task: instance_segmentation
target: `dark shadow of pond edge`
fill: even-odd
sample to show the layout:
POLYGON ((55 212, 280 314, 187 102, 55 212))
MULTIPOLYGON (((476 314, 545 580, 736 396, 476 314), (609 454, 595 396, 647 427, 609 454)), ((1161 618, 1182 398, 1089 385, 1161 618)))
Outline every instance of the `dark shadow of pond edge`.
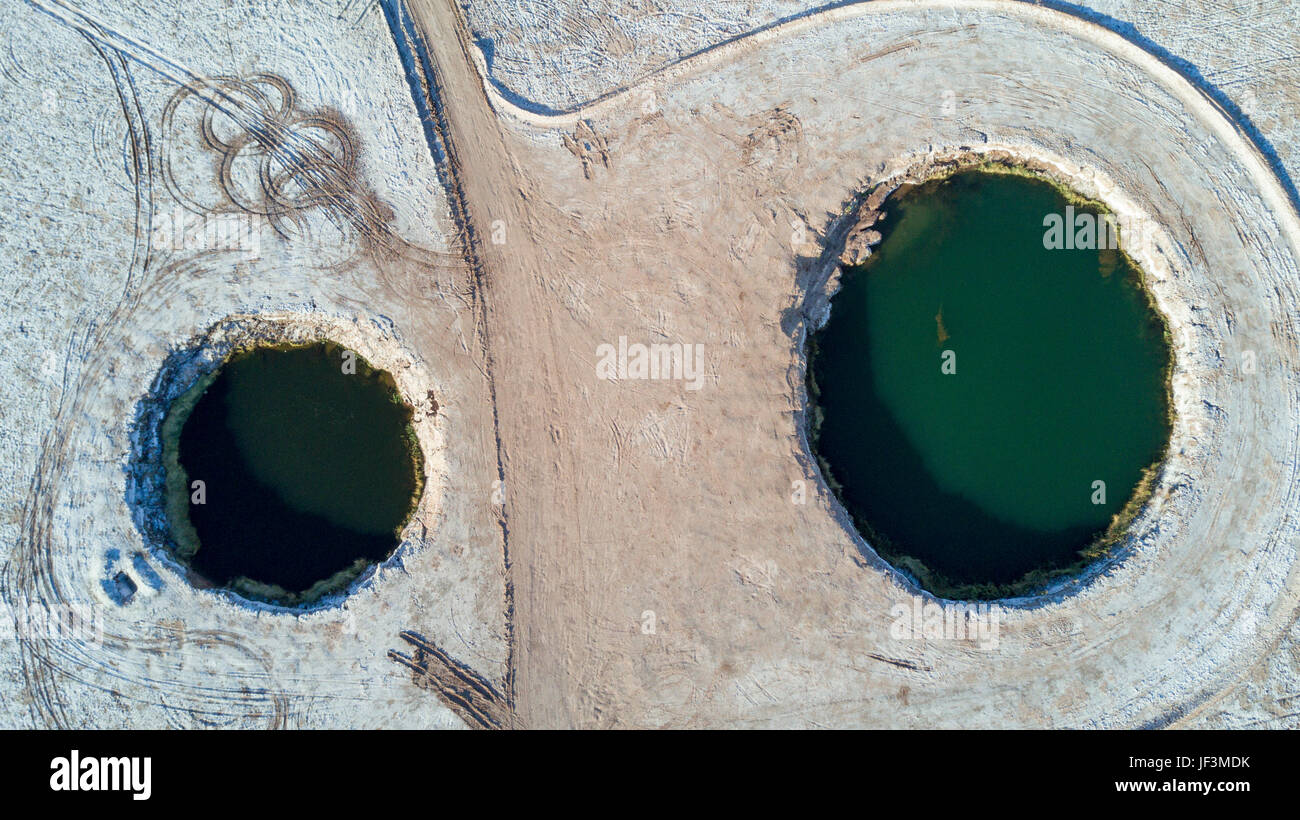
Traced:
POLYGON ((275 319, 250 316, 221 322, 171 351, 163 361, 148 390, 138 401, 131 431, 131 455, 123 469, 126 477, 125 499, 132 518, 150 553, 194 588, 218 594, 234 603, 301 614, 337 606, 385 565, 400 566, 401 534, 413 518, 426 487, 426 462, 411 421, 415 408, 404 398, 391 374, 371 364, 359 353, 321 334, 310 338, 284 339, 283 329, 275 319), (175 461, 178 436, 193 406, 227 363, 238 356, 265 349, 286 350, 321 346, 355 353, 359 373, 375 375, 388 392, 389 399, 405 408, 404 444, 414 473, 414 488, 406 516, 394 532, 395 547, 381 562, 362 559, 297 593, 247 578, 235 578, 225 585, 216 585, 189 566, 189 560, 200 546, 187 514, 177 514, 189 506, 189 481, 178 461, 170 471, 168 461, 175 461), (239 338, 219 338, 219 332, 238 327, 244 331, 239 338))
POLYGON ((891 575, 918 594, 944 600, 992 602, 1027 609, 1042 607, 1079 591, 1119 566, 1138 546, 1131 527, 1150 506, 1156 486, 1164 479, 1176 417, 1173 392, 1174 354, 1169 320, 1158 306, 1147 281, 1148 273, 1124 248, 1122 234, 1117 251, 1136 273, 1136 284, 1154 321, 1158 323, 1166 360, 1163 375, 1166 435, 1156 459, 1145 468, 1127 503, 1112 518, 1107 528, 1079 551, 1080 559, 1067 565, 1038 567, 1009 583, 954 582, 903 551, 849 511, 831 467, 816 450, 822 417, 816 400, 819 394, 811 365, 816 355, 818 333, 828 321, 831 300, 839 289, 839 280, 862 269, 839 261, 847 242, 869 200, 881 208, 890 198, 922 184, 944 180, 958 173, 983 173, 1022 176, 1049 184, 1070 204, 1110 216, 1114 211, 1101 200, 1087 198, 1053 175, 1048 164, 1029 158, 1003 156, 1003 151, 978 152, 963 146, 954 153, 931 158, 851 196, 829 222, 818 257, 796 257, 796 279, 801 297, 782 313, 782 328, 798 350, 794 371, 789 378, 797 395, 796 423, 802 448, 798 455, 807 477, 825 489, 832 516, 853 539, 867 565, 891 575))

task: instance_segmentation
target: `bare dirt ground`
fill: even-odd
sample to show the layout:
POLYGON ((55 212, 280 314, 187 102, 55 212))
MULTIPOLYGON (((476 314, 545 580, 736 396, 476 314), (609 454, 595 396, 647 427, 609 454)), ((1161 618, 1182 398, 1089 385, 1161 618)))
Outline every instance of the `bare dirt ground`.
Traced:
MULTIPOLYGON (((113 153, 100 175, 21 173, 50 166, 47 148, 22 145, 9 161, 5 277, 30 284, 5 305, 5 361, 59 360, 3 387, 9 442, 4 550, 6 600, 85 601, 112 614, 103 646, 27 640, 4 644, 4 725, 968 726, 1296 725, 1292 698, 1300 688, 1297 564, 1300 228, 1289 192, 1234 115, 1164 59, 1085 17, 1013 2, 872 2, 813 13, 699 53, 679 43, 616 86, 590 95, 577 77, 548 112, 493 83, 483 49, 453 1, 425 0, 346 17, 300 9, 243 24, 247 51, 195 56, 183 46, 191 20, 146 23, 144 9, 34 3, 26 18, 9 20, 10 64, 38 71, 13 32, 50 30, 48 49, 104 60, 98 93, 124 109, 132 171, 124 180, 113 153), (857 196, 967 152, 1026 158, 1149 229, 1133 248, 1175 330, 1177 422, 1171 461, 1117 559, 1039 599, 1003 603, 996 642, 897 636, 895 606, 910 610, 917 591, 872 555, 826 492, 804 442, 803 335, 824 315, 857 196), (408 396, 433 391, 440 406, 426 439, 442 456, 420 517, 398 554, 345 601, 306 616, 258 608, 187 587, 150 545, 123 480, 143 445, 132 419, 168 393, 152 385, 166 355, 247 314, 336 337, 405 375, 408 396), (285 75, 304 102, 283 150, 310 188, 285 231, 266 230, 264 258, 241 279, 225 257, 137 249, 158 208, 177 199, 167 178, 198 180, 250 205, 238 176, 200 173, 210 159, 191 134, 171 174, 159 123, 180 88, 211 94, 209 76, 285 75), (702 381, 599 378, 597 350, 620 340, 702 345, 702 381), (56 231, 75 196, 105 239, 99 257, 57 258, 51 247, 83 248, 56 231), (360 108, 325 117, 360 147, 354 160, 318 115, 342 97, 360 108), (140 590, 125 604, 107 597, 100 581, 126 571, 140 590), (312 30, 340 51, 329 59, 280 30, 312 30), (374 79, 360 88, 344 77, 364 64, 374 79), (156 589, 132 555, 162 578, 156 589), (103 272, 89 293, 85 268, 103 272)), ((14 93, 38 111, 44 84, 17 78, 14 93)), ((219 97, 208 103, 260 118, 279 106, 241 106, 219 97)), ((123 143, 110 139, 84 138, 87 157, 123 143)))
POLYGON ((461 31, 461 50, 432 46, 454 142, 465 146, 459 168, 470 218, 510 226, 506 244, 483 246, 497 374, 509 488, 511 548, 516 567, 516 707, 525 725, 1165 725, 1194 718, 1273 644, 1294 617, 1295 495, 1294 377, 1296 244, 1295 212, 1264 161, 1210 102, 1174 72, 1104 29, 1057 13, 1006 4, 869 4, 826 13, 731 44, 567 115, 546 116, 513 107, 468 67, 477 54, 449 8, 430 1, 411 5, 425 32, 461 31), (1135 215, 1150 214, 1165 232, 1140 251, 1158 297, 1177 328, 1179 425, 1173 460, 1124 557, 1081 590, 1068 589, 1008 613, 1000 649, 982 653, 965 644, 903 644, 889 636, 887 614, 907 589, 861 553, 833 502, 792 503, 792 482, 814 479, 801 438, 800 344, 806 317, 819 311, 827 270, 811 237, 830 228, 850 195, 924 160, 925 152, 963 147, 1053 158, 1061 177, 1135 215), (596 383, 588 351, 619 336, 703 343, 709 352, 707 387, 694 394, 671 382, 596 383), (1247 349, 1279 365, 1248 380, 1224 361, 1247 349), (654 635, 638 628, 647 612, 657 620, 654 635), (941 116, 945 88, 956 115, 941 116), (871 33, 873 49, 850 49, 871 33))

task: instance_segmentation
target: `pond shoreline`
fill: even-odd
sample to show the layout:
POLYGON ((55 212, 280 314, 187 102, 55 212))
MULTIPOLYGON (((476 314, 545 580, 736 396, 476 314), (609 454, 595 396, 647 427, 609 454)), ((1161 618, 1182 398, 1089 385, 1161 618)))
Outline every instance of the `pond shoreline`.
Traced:
POLYGON ((902 170, 852 197, 842 216, 847 231, 841 229, 839 239, 829 239, 825 251, 839 263, 826 279, 820 295, 826 300, 801 344, 799 364, 803 371, 805 411, 802 415, 801 438, 820 478, 836 501, 836 514, 858 533, 861 544, 913 584, 943 599, 991 601, 1038 599, 1096 576, 1109 563, 1122 559, 1133 523, 1150 511, 1157 484, 1167 471, 1177 421, 1174 376, 1177 364, 1169 315, 1161 306, 1143 259, 1158 268, 1148 232, 1132 248, 1121 229, 1117 251, 1135 274, 1135 284, 1160 328, 1168 359, 1162 375, 1167 434, 1158 457, 1142 470, 1142 477, 1125 505, 1114 514, 1103 532, 1080 549, 1080 559, 1067 565, 1034 569, 1010 583, 955 582, 894 545, 884 535, 848 511, 842 497, 843 489, 817 448, 823 415, 817 400, 819 392, 811 365, 817 353, 817 338, 830 320, 831 299, 839 292, 844 274, 869 262, 872 249, 885 239, 878 230, 891 200, 915 187, 971 172, 1025 177, 1049 184, 1069 205, 1107 216, 1124 216, 1130 224, 1153 226, 1153 222, 1122 200, 1114 206, 1095 184, 1095 175, 1021 150, 1000 146, 977 150, 964 147, 952 152, 931 154, 903 166, 902 170), (861 239, 866 232, 873 235, 865 253, 861 239))

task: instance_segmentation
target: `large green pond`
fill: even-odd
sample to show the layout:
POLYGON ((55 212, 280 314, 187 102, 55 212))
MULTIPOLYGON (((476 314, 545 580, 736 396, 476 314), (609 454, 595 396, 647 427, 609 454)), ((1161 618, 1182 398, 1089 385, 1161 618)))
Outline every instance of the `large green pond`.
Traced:
POLYGON ((260 347, 237 353, 175 403, 164 425, 165 458, 168 465, 168 510, 179 556, 204 583, 231 588, 250 597, 285 604, 303 604, 340 589, 370 565, 391 555, 422 491, 422 457, 411 426, 412 410, 401 398, 391 377, 337 344, 323 343, 300 346, 260 347))
POLYGON ((1141 284, 1140 274, 1121 250, 1065 241, 1050 234, 1054 214, 1083 226, 1099 207, 1067 198, 1050 183, 1027 175, 966 170, 892 194, 884 206, 883 241, 863 266, 846 270, 827 325, 810 339, 810 396, 814 404, 812 444, 835 491, 866 539, 888 560, 913 574, 928 590, 951 597, 982 598, 1023 593, 1098 556, 1122 536, 1123 525, 1143 498, 1147 473, 1160 462, 1169 436, 1167 331, 1141 284))

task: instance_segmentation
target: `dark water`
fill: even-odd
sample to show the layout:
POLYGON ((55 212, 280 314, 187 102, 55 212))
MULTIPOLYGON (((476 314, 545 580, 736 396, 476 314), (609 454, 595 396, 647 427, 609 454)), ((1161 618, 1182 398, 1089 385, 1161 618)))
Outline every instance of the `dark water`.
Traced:
POLYGON ((206 503, 187 506, 200 546, 190 562, 195 571, 219 587, 241 577, 299 593, 364 559, 369 563, 385 559, 398 545, 398 534, 417 501, 418 450, 407 444, 411 410, 400 401, 390 377, 357 359, 354 374, 343 373, 344 350, 328 343, 289 349, 259 348, 228 360, 195 407, 180 433, 179 460, 190 481, 205 481, 206 503))
POLYGON ((1115 250, 1046 249, 1044 216, 1066 213, 1066 200, 1051 185, 1032 178, 970 171, 899 194, 887 201, 882 243, 865 266, 847 273, 826 327, 815 336, 810 371, 815 400, 823 415, 814 446, 839 486, 840 499, 874 547, 897 564, 909 555, 923 563, 922 584, 941 594, 983 597, 1013 593, 1028 572, 1074 566, 1133 495, 1145 469, 1159 459, 1168 437, 1164 327, 1148 305, 1131 264, 1115 250), (952 351, 955 374, 942 372, 945 351, 952 351), (1096 481, 1105 483, 1105 503, 1097 504, 1096 481))

